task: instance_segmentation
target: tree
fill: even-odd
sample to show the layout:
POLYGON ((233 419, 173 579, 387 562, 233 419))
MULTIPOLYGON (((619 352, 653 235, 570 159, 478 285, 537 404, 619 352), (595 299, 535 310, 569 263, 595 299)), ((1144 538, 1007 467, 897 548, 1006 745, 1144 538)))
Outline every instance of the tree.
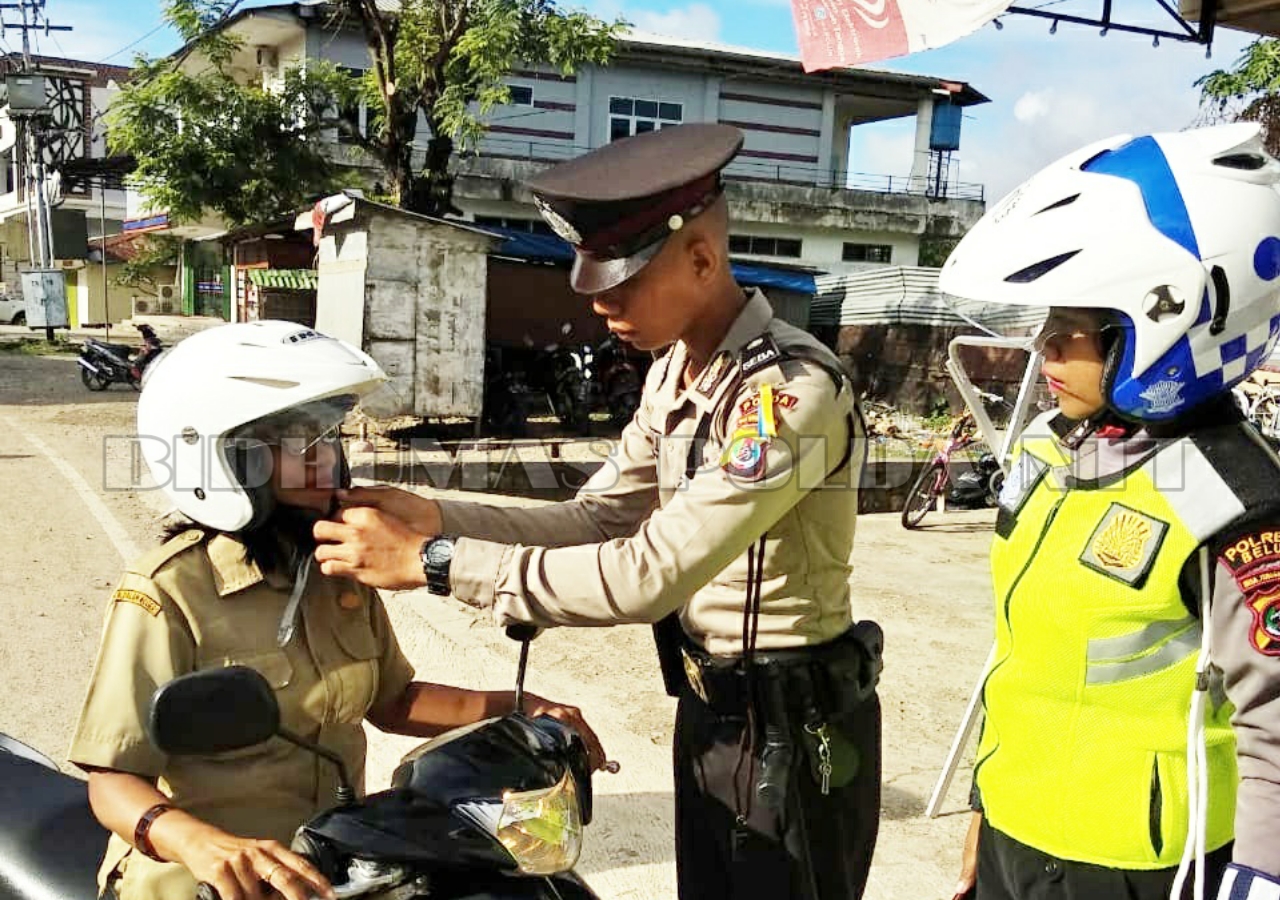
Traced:
POLYGON ((240 41, 219 28, 239 4, 225 0, 166 0, 164 17, 182 36, 187 45, 176 56, 154 61, 140 57, 107 116, 109 146, 113 152, 134 157, 139 189, 152 208, 166 210, 173 221, 194 221, 210 208, 234 225, 269 220, 291 212, 337 185, 338 170, 323 152, 318 135, 331 124, 333 100, 328 87, 337 81, 325 66, 289 70, 278 90, 237 83, 227 70, 240 41), (186 71, 196 59, 209 65, 193 73, 186 71))
POLYGON ((584 63, 607 64, 623 22, 608 24, 585 13, 561 11, 554 0, 401 0, 399 12, 387 13, 376 0, 333 0, 364 30, 372 64, 360 85, 371 112, 367 135, 361 135, 349 116, 341 129, 375 158, 384 171, 392 200, 398 205, 435 216, 457 211, 452 204, 453 181, 448 168, 455 151, 473 145, 484 132, 482 117, 495 105, 510 102, 510 91, 502 79, 520 64, 546 62, 568 76, 584 63), (413 153, 420 113, 431 132, 421 173, 415 175, 413 153))
POLYGON ((1194 85, 1201 89, 1201 104, 1207 118, 1214 120, 1259 122, 1263 127, 1266 147, 1273 155, 1280 155, 1280 40, 1262 38, 1252 42, 1229 70, 1217 70, 1197 80, 1194 85))

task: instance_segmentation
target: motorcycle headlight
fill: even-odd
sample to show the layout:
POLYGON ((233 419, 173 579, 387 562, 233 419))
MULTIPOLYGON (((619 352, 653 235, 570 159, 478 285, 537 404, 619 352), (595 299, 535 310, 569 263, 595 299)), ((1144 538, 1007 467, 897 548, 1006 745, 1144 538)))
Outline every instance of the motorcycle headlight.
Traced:
POLYGON ((582 834, 581 815, 576 783, 571 773, 567 771, 558 783, 551 788, 520 792, 507 792, 500 807, 496 804, 461 804, 458 809, 495 837, 509 853, 522 873, 533 875, 550 875, 569 870, 576 862, 581 852, 582 834))

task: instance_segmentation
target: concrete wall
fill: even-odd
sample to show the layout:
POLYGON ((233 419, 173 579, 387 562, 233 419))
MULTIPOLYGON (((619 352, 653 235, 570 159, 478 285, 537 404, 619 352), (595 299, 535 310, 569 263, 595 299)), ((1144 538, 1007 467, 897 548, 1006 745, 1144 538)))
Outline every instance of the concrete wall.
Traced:
POLYGON ((365 324, 368 350, 378 361, 387 360, 389 373, 399 388, 412 384, 412 415, 478 417, 482 408, 485 322, 486 255, 491 246, 489 239, 378 209, 370 215, 369 253, 365 284, 365 324))

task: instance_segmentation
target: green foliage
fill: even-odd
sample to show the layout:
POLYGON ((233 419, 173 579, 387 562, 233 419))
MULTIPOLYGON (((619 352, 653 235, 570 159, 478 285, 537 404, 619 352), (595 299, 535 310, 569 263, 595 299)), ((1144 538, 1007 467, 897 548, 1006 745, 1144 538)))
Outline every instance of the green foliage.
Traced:
POLYGON ((959 242, 959 238, 949 238, 931 237, 926 235, 921 237, 918 254, 918 265, 924 267, 941 268, 959 242))
POLYGON ((140 239, 138 245, 138 253, 131 259, 122 264, 114 279, 117 284, 138 288, 152 294, 156 292, 155 270, 160 267, 177 265, 181 247, 181 240, 169 234, 149 234, 140 239))
POLYGON ((1253 121, 1263 125, 1268 150, 1274 154, 1280 151, 1280 40, 1261 38, 1251 43, 1229 69, 1215 71, 1198 79, 1194 85, 1200 88, 1202 108, 1212 117, 1229 121, 1253 121))
POLYGON ((400 204, 437 215, 449 209, 451 190, 447 169, 454 151, 472 147, 484 133, 483 118, 494 106, 509 102, 510 92, 503 79, 516 67, 546 62, 568 76, 583 64, 607 64, 624 22, 606 23, 583 12, 561 10, 554 0, 404 0, 395 18, 379 10, 374 0, 343 0, 344 10, 363 24, 373 65, 365 77, 364 95, 370 110, 370 137, 363 145, 385 165, 392 194, 400 204), (415 185, 407 151, 413 144, 420 112, 432 134, 424 167, 426 187, 415 185))
POLYGON ((223 31, 209 31, 235 4, 210 0, 168 0, 165 15, 189 43, 177 58, 154 61, 139 58, 134 73, 107 114, 111 152, 133 156, 137 162, 135 176, 148 203, 178 221, 198 220, 206 210, 215 210, 233 225, 271 220, 334 188, 337 172, 313 137, 332 124, 333 86, 337 80, 330 66, 288 71, 279 90, 239 84, 228 71, 240 42, 223 31))

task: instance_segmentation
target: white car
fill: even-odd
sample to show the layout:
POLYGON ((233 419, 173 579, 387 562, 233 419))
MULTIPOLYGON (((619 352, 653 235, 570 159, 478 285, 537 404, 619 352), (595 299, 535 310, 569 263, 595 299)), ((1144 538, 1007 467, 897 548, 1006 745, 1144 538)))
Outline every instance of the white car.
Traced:
POLYGON ((24 325, 26 321, 25 301, 21 294, 15 293, 0 294, 0 324, 24 325))

